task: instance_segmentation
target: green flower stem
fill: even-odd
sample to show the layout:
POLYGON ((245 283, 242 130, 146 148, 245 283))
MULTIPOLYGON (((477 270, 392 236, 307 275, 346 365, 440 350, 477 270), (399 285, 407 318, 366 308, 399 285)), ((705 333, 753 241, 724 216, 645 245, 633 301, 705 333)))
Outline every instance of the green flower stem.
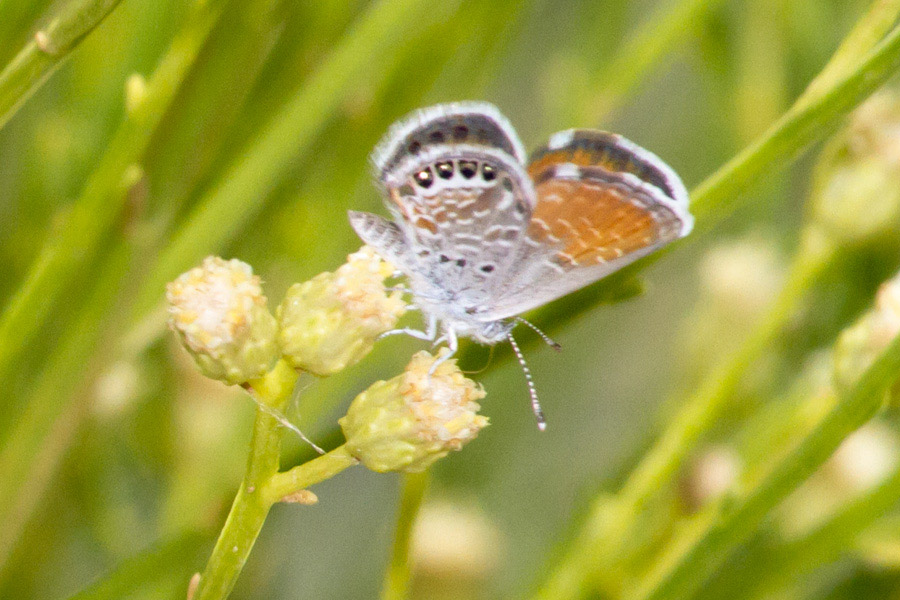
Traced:
POLYGON ((546 600, 575 597, 585 592, 592 574, 610 568, 610 564, 622 559, 632 532, 649 500, 673 477, 698 439, 704 434, 720 415, 737 387, 746 368, 762 354, 792 316, 798 304, 831 261, 836 249, 811 230, 807 230, 785 284, 772 306, 738 351, 703 379, 676 415, 671 419, 665 431, 632 472, 616 497, 596 503, 588 519, 589 525, 553 572, 538 597, 546 600))
POLYGON ((765 550, 764 556, 760 556, 762 569, 758 573, 758 592, 751 597, 771 597, 771 592, 793 583, 799 583, 803 576, 853 550, 855 541, 880 517, 896 505, 900 492, 900 469, 897 469, 876 486, 850 502, 817 528, 798 539, 765 550))
POLYGON ((266 484, 263 493, 268 502, 273 504, 294 493, 333 476, 349 467, 356 465, 358 461, 350 454, 345 445, 341 445, 333 450, 306 463, 299 465, 285 472, 274 474, 266 484))
POLYGON ((40 87, 84 37, 102 22, 122 0, 73 0, 66 4, 55 18, 44 28, 37 32, 33 38, 0 73, 0 130, 5 125, 23 103, 40 87))
POLYGON ((696 27, 700 18, 720 4, 722 0, 681 0, 671 6, 667 5, 642 24, 591 79, 592 85, 598 91, 581 111, 580 121, 583 126, 594 126, 605 120, 611 113, 620 108, 633 91, 673 48, 683 41, 696 27))
POLYGON ((827 64, 799 98, 797 104, 802 105, 824 93, 863 59, 894 26, 900 14, 900 0, 874 0, 868 11, 859 20, 851 31, 844 39, 827 64))
POLYGON ((402 51, 404 45, 395 43, 405 29, 418 26, 430 4, 421 0, 378 0, 349 31, 331 54, 300 90, 269 122, 241 156, 226 172, 219 183, 204 197, 175 234, 152 269, 139 294, 137 302, 137 317, 145 317, 158 303, 165 283, 195 263, 206 254, 224 245, 259 211, 284 172, 310 147, 350 90, 355 90, 361 73, 373 68, 372 58, 377 56, 379 65, 392 62, 387 55, 402 51))
POLYGON ((180 85, 194 62, 222 8, 223 1, 210 0, 197 3, 188 22, 178 34, 139 98, 133 98, 132 107, 87 181, 81 194, 68 213, 65 222, 46 243, 31 266, 24 281, 0 315, 0 380, 14 368, 16 356, 32 337, 78 272, 78 267, 91 259, 101 241, 115 222, 126 200, 122 182, 146 149, 152 135, 171 103, 180 85))
POLYGON ((655 563, 635 588, 625 597, 629 600, 676 600, 690 597, 697 592, 710 576, 757 527, 771 510, 827 460, 845 438, 875 415, 883 405, 886 389, 900 376, 900 337, 898 335, 862 376, 856 385, 829 411, 818 425, 802 439, 794 450, 777 462, 769 474, 753 485, 737 486, 737 492, 691 520, 668 545, 668 549, 655 563))
POLYGON ((392 552, 388 566, 381 594, 381 600, 404 600, 408 597, 411 577, 410 548, 412 532, 417 517, 429 485, 430 476, 427 470, 420 473, 411 473, 404 476, 399 509, 392 552))
MULTIPOLYGON (((284 497, 333 476, 356 462, 342 446, 324 455, 284 473, 278 473, 280 453, 281 431, 278 421, 266 411, 258 408, 246 473, 215 547, 202 575, 194 600, 222 600, 228 596, 241 572, 272 505, 284 497)), ((279 411, 284 409, 291 397, 298 375, 282 359, 271 372, 262 378, 249 383, 250 390, 260 402, 279 411)))
POLYGON ((845 73, 829 75, 828 80, 834 79, 834 83, 816 94, 803 97, 756 142, 750 145, 692 191, 692 211, 697 218, 698 225, 705 229, 729 215, 729 202, 749 184, 765 173, 770 173, 773 165, 786 162, 802 149, 832 132, 840 123, 842 118, 889 79, 900 65, 900 27, 896 27, 852 70, 845 73))

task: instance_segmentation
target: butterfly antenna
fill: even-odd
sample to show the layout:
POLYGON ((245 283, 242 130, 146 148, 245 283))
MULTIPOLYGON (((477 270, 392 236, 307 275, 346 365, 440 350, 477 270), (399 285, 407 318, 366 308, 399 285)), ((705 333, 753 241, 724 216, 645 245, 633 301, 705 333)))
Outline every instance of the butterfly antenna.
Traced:
POLYGON ((249 395, 259 408, 261 410, 276 420, 280 424, 296 434, 302 440, 313 448, 319 455, 324 455, 325 451, 309 439, 298 427, 288 420, 286 416, 279 410, 265 403, 258 398, 252 389, 248 389, 249 395))
POLYGON ((538 334, 542 338, 545 343, 558 352, 562 350, 562 346, 557 342, 551 338, 535 325, 521 317, 515 317, 515 321, 526 325, 538 334))
POLYGON ((515 353, 525 375, 531 399, 532 409, 536 419, 539 431, 543 431, 547 428, 546 420, 539 402, 537 393, 530 370, 527 365, 523 353, 510 333, 507 336, 515 353))

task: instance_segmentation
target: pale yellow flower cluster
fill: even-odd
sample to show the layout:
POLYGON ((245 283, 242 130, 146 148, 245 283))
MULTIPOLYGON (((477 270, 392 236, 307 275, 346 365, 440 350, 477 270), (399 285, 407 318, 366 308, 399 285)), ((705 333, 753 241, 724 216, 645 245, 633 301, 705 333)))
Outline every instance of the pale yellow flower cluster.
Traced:
POLYGON ((488 424, 488 418, 478 414, 479 402, 485 395, 483 388, 463 375, 453 360, 443 361, 432 375, 428 373, 436 358, 425 351, 415 354, 404 373, 390 380, 375 383, 353 401, 346 415, 339 422, 344 432, 350 452, 367 467, 378 472, 393 471, 420 472, 452 450, 457 450, 476 437, 479 431, 488 424))

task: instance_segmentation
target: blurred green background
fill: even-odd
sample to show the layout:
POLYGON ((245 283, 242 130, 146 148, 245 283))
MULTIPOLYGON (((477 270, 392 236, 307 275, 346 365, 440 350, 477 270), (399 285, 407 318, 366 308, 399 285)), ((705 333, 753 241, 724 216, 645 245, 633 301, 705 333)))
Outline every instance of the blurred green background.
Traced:
MULTIPOLYGON (((240 199, 241 217, 223 216, 222 235, 190 239, 196 252, 241 258, 260 274, 273 307, 289 285, 338 266, 360 244, 345 219, 347 209, 384 212, 370 179, 366 155, 391 123, 413 109, 438 102, 480 98, 497 104, 531 149, 561 128, 600 127, 623 134, 663 157, 691 188, 777 120, 826 62, 868 3, 848 0, 603 0, 396 2, 398 14, 361 34, 359 24, 390 2, 246 0, 227 3, 153 135, 113 230, 83 265, 4 383, 0 439, 9 439, 33 399, 51 407, 52 424, 28 463, 25 509, 10 512, 0 528, 16 533, 0 551, 0 598, 66 598, 114 571, 142 582, 138 590, 107 597, 184 598, 188 576, 201 569, 242 475, 254 406, 241 392, 203 379, 158 318, 163 291, 153 266, 197 208, 240 166, 251 183, 268 162, 246 162, 255 144, 284 105, 300 102, 276 170, 256 195, 240 199), (655 22, 669 22, 660 51, 628 41, 655 22), (87 318, 86 343, 58 354, 92 305, 100 313, 87 318), (357 61, 350 51, 375 32, 370 54, 357 61)), ((535 428, 522 373, 503 349, 480 380, 489 393, 482 406, 493 424, 472 444, 437 465, 414 555, 419 559, 413 597, 427 599, 521 597, 534 587, 598 489, 612 489, 671 412, 671 403, 738 340, 777 289, 803 217, 812 161, 805 159, 746 191, 736 212, 643 272, 647 291, 635 299, 598 309, 553 331, 564 353, 533 344, 527 355, 550 423, 546 434, 535 428)), ((6 303, 104 155, 126 109, 126 82, 135 72, 148 78, 193 10, 187 0, 123 1, 0 132, 0 297, 6 303)), ((276 506, 236 588, 234 598, 367 599, 377 597, 392 538, 400 477, 370 473, 357 467, 317 487, 318 506, 276 506)), ((776 348, 758 364, 710 441, 727 438, 745 415, 789 382, 812 353, 869 305, 876 286, 900 264, 897 245, 884 240, 859 250, 832 270, 776 348)), ((291 417, 309 434, 334 446, 334 424, 353 396, 373 381, 397 374, 421 343, 392 337, 340 378, 308 384, 291 417)), ((809 582, 786 588, 785 598, 886 598, 900 595, 900 557, 878 561, 859 553, 818 571, 809 582)), ((41 0, 0 0, 0 63, 6 63, 62 3, 41 0)), ((704 591, 704 598, 741 598, 738 577, 704 591)), ((489 360, 487 352, 471 352, 463 368, 478 370, 489 360)), ((289 462, 305 451, 290 441, 289 462)), ((132 97, 139 97, 141 81, 131 78, 132 97)), ((739 574, 738 559, 726 567, 739 574)))

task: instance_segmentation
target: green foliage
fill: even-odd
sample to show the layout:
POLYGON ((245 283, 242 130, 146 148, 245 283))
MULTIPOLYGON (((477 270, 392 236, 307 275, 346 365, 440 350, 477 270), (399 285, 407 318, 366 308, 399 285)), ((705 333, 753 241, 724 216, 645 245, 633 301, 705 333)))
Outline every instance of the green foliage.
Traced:
MULTIPOLYGON (((197 598, 264 598, 474 598, 763 598, 889 598, 899 591, 900 416, 885 391, 900 373, 900 344, 857 327, 854 340, 867 354, 847 357, 835 339, 855 323, 887 323, 870 315, 875 290, 900 267, 900 230, 890 206, 867 219, 865 192, 900 185, 900 173, 853 155, 861 128, 844 117, 890 80, 900 64, 897 0, 657 0, 563 1, 279 0, 0 0, 0 343, 0 370, 6 393, 0 417, 0 598, 185 598, 192 573, 207 570, 197 598), (346 210, 379 210, 365 156, 392 121, 422 104, 470 98, 496 102, 532 148, 558 128, 603 126, 654 150, 691 183, 699 230, 685 241, 530 315, 564 344, 563 355, 546 352, 536 337, 522 337, 550 424, 545 434, 534 427, 522 376, 507 350, 464 346, 461 363, 488 392, 481 405, 493 424, 461 452, 442 459, 426 477, 408 478, 400 495, 395 477, 354 470, 329 479, 352 464, 336 425, 352 398, 378 380, 394 377, 422 344, 396 337, 380 340, 370 355, 330 378, 300 377, 300 399, 289 397, 295 375, 284 364, 252 385, 259 401, 284 413, 331 453, 315 459, 261 409, 242 392, 202 378, 163 326, 164 284, 211 253, 251 263, 275 308, 289 286, 338 267, 360 245, 347 223, 346 210), (853 438, 874 418, 890 443, 840 472, 853 438), (710 463, 732 475, 715 497, 698 481, 710 463), (314 489, 320 505, 278 504, 281 497, 328 478, 314 489), (835 390, 830 380, 833 362, 852 361, 857 379, 835 390), (840 129, 817 162, 794 158, 840 129), (877 463, 886 471, 863 487, 847 483, 877 463), (838 235, 841 224, 853 221, 866 236, 838 235), (853 185, 853 173, 866 173, 876 185, 853 185), (749 247, 771 257, 763 268, 749 247), (738 239, 741 253, 721 253, 738 239), (853 220, 834 213, 850 205, 853 220)), ((897 143, 878 146, 891 161, 900 156, 897 143)), ((878 311, 895 301, 882 290, 878 311)))

